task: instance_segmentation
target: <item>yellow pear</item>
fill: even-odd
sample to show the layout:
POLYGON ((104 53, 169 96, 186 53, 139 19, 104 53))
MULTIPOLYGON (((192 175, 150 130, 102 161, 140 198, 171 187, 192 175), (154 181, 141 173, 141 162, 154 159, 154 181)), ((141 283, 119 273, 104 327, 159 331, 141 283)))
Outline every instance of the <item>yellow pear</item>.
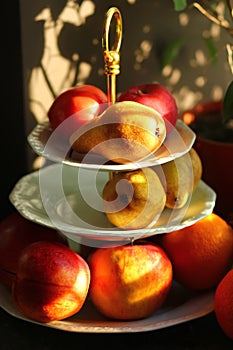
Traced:
POLYGON ((110 222, 115 226, 126 229, 138 229, 152 226, 157 221, 165 206, 166 196, 163 186, 157 174, 150 167, 133 171, 123 172, 115 172, 106 184, 103 189, 104 210, 110 222))
POLYGON ((174 209, 179 209, 185 206, 190 196, 197 186, 202 175, 202 166, 201 159, 193 147, 189 152, 176 159, 162 165, 162 169, 164 177, 163 181, 166 194, 166 207, 174 209))
POLYGON ((193 191, 197 187, 200 180, 201 179, 203 170, 201 158, 200 157, 194 148, 191 148, 189 152, 189 154, 191 158, 193 169, 193 173, 194 175, 193 180, 194 180, 193 187, 193 191))
POLYGON ((162 144, 166 136, 166 128, 164 120, 158 112, 151 108, 133 101, 123 101, 111 105, 103 112, 101 116, 91 121, 77 130, 70 138, 71 147, 77 152, 86 154, 92 152, 100 155, 108 159, 117 163, 125 163, 136 162, 148 156, 159 148, 162 144))

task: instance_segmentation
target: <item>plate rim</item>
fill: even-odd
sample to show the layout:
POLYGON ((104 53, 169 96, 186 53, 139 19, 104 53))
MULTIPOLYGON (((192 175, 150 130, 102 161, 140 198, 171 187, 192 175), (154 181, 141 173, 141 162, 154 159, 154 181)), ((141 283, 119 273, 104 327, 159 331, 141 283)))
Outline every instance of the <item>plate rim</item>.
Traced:
MULTIPOLYGON (((51 128, 48 119, 42 122, 37 124, 29 134, 27 138, 28 143, 37 154, 38 155, 43 157, 54 162, 58 162, 67 165, 80 168, 93 169, 99 169, 107 171, 118 171, 135 170, 139 168, 143 168, 148 167, 159 165, 167 162, 173 159, 175 159, 183 155, 189 151, 193 145, 196 139, 196 135, 192 129, 179 118, 178 117, 175 129, 180 133, 177 129, 179 127, 181 128, 190 134, 190 141, 188 146, 186 145, 185 151, 174 154, 163 158, 163 157, 157 159, 151 155, 144 159, 140 161, 134 163, 122 164, 104 164, 84 163, 61 158, 61 157, 54 154, 52 155, 45 151, 45 145, 39 138, 43 131, 47 131, 54 132, 51 128), (154 159, 154 162, 151 162, 151 159, 154 159)), ((168 139, 169 141, 169 134, 163 143, 165 145, 168 139)), ((155 154, 159 152, 160 148, 155 152, 155 154)))
MULTIPOLYGON (((89 228, 77 227, 72 224, 66 224, 65 227, 62 223, 62 229, 60 226, 58 229, 69 235, 71 240, 75 240, 70 236, 73 236, 77 230, 82 230, 83 236, 79 231, 78 237, 90 238, 95 239, 100 239, 104 241, 103 235, 110 239, 106 240, 112 242, 114 236, 117 241, 131 241, 132 239, 141 238, 146 232, 147 237, 158 234, 162 234, 171 230, 159 226, 158 229, 154 228, 144 228, 136 230, 120 230, 114 227, 112 228, 100 229, 94 231, 98 232, 93 236, 94 229, 89 228), (66 230, 68 226, 70 230, 66 230), (157 232, 159 228, 160 232, 157 232)), ((53 164, 28 174, 22 177, 16 184, 9 196, 10 201, 23 216, 28 219, 48 227, 57 228, 51 220, 45 209, 41 216, 37 215, 32 217, 32 213, 28 211, 25 205, 25 200, 20 199, 18 195, 22 192, 21 185, 23 183, 29 183, 29 179, 35 181, 35 187, 37 179, 42 172, 45 177, 48 172, 56 171, 57 167, 65 167, 75 172, 76 170, 65 165, 57 164, 53 164)), ((210 202, 209 207, 202 211, 200 216, 198 216, 198 220, 207 215, 213 210, 215 204, 216 194, 211 187, 210 187, 201 180, 199 186, 203 186, 211 192, 212 198, 210 202)), ((197 220, 194 218, 189 218, 183 221, 183 225, 174 226, 178 228, 189 226, 197 220)), ((40 195, 39 184, 38 185, 38 196, 40 195)), ((172 229, 173 231, 175 229, 173 224, 172 229)), ((40 204, 43 205, 41 198, 40 204)), ((91 171, 86 169, 83 171, 91 171)), ((61 224, 61 220, 57 223, 61 224)), ((105 172, 103 172, 104 177, 105 172)))
MULTIPOLYGON (((214 297, 215 289, 203 291, 198 293, 180 305, 177 306, 159 313, 155 311, 151 316, 142 319, 126 321, 109 320, 100 315, 102 319, 98 321, 84 320, 73 320, 79 316, 85 305, 83 307, 77 314, 63 320, 46 323, 41 323, 30 319, 26 317, 14 306, 9 289, 0 283, 0 292, 1 296, 0 303, 0 307, 13 317, 17 318, 21 320, 42 326, 74 333, 135 333, 153 331, 166 328, 190 321, 207 315, 214 311, 214 297), (170 314, 177 310, 178 312, 177 316, 170 319, 165 319, 170 314), (187 313, 187 309, 191 309, 191 311, 187 313)), ((160 310, 160 312, 163 308, 163 305, 160 310)))

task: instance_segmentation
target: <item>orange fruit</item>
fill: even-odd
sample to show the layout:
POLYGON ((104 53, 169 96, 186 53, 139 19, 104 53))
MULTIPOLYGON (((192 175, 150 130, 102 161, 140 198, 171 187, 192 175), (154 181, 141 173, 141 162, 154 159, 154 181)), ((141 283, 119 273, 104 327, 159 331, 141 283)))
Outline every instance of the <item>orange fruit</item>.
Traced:
POLYGON ((233 229, 226 221, 216 214, 212 213, 190 226, 168 233, 162 235, 160 242, 165 251, 173 264, 174 278, 179 282, 185 286, 192 289, 199 290, 215 287, 229 270, 233 262, 233 229))
POLYGON ((218 285, 216 289, 214 301, 214 309, 217 320, 221 328, 226 335, 233 340, 233 269, 231 269, 223 278, 218 285))

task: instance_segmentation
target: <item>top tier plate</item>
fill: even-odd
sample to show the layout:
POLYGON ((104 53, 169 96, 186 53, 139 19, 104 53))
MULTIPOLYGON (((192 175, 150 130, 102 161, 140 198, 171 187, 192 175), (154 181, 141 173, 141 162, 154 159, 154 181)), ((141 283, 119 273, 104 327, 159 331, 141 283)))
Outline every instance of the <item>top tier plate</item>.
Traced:
POLYGON ((148 157, 136 163, 120 164, 110 162, 106 159, 100 156, 92 154, 82 155, 72 151, 68 140, 57 135, 51 128, 48 121, 37 125, 28 136, 28 141, 33 150, 39 155, 52 161, 72 166, 93 169, 98 169, 110 171, 123 171, 154 166, 165 163, 181 156, 189 151, 193 145, 196 137, 195 133, 186 125, 180 120, 178 120, 175 128, 166 138, 162 146, 154 153, 148 157))

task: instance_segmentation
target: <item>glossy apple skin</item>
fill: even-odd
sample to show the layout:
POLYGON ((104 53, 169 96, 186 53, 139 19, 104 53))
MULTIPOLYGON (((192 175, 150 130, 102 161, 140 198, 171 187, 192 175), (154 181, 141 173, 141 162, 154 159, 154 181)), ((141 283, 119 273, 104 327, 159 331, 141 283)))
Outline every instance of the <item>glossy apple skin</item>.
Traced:
POLYGON ((46 323, 55 320, 60 320, 73 315, 79 311, 85 302, 88 292, 90 281, 90 272, 89 267, 85 260, 78 254, 69 248, 61 244, 44 241, 40 241, 27 246, 23 251, 20 256, 15 280, 12 287, 12 294, 13 300, 16 306, 26 317, 39 322, 46 323))
POLYGON ((136 85, 131 87, 125 91, 120 94, 117 99, 118 102, 123 101, 134 101, 145 105, 154 109, 161 114, 165 121, 166 126, 166 130, 167 136, 171 132, 176 124, 178 116, 178 110, 177 105, 175 99, 168 89, 162 85, 157 83, 148 84, 136 85))
POLYGON ((14 281, 17 267, 19 256, 21 252, 25 247, 34 242, 42 240, 46 240, 52 242, 59 242, 65 245, 69 245, 67 239, 57 231, 40 225, 30 221, 21 216, 18 212, 14 212, 3 219, 0 223, 0 282, 6 286, 11 288, 13 281, 14 281))
POLYGON ((106 106, 107 100, 107 96, 102 90, 97 87, 93 85, 80 85, 68 89, 57 96, 50 107, 48 111, 48 116, 51 128, 55 129, 64 122, 68 118, 72 116, 72 129, 73 130, 69 131, 70 125, 64 123, 64 130, 60 129, 60 133, 63 133, 64 135, 69 134, 82 126, 91 120, 95 118, 101 113, 106 106), (86 109, 87 113, 84 113, 86 109))
POLYGON ((91 282, 89 292, 90 298, 92 302, 99 311, 108 318, 112 319, 127 320, 131 320, 144 318, 150 315, 160 308, 164 302, 170 289, 172 282, 172 266, 170 261, 164 251, 157 245, 148 243, 142 244, 135 243, 132 245, 127 245, 109 248, 98 248, 88 259, 89 265, 91 272, 91 282))

